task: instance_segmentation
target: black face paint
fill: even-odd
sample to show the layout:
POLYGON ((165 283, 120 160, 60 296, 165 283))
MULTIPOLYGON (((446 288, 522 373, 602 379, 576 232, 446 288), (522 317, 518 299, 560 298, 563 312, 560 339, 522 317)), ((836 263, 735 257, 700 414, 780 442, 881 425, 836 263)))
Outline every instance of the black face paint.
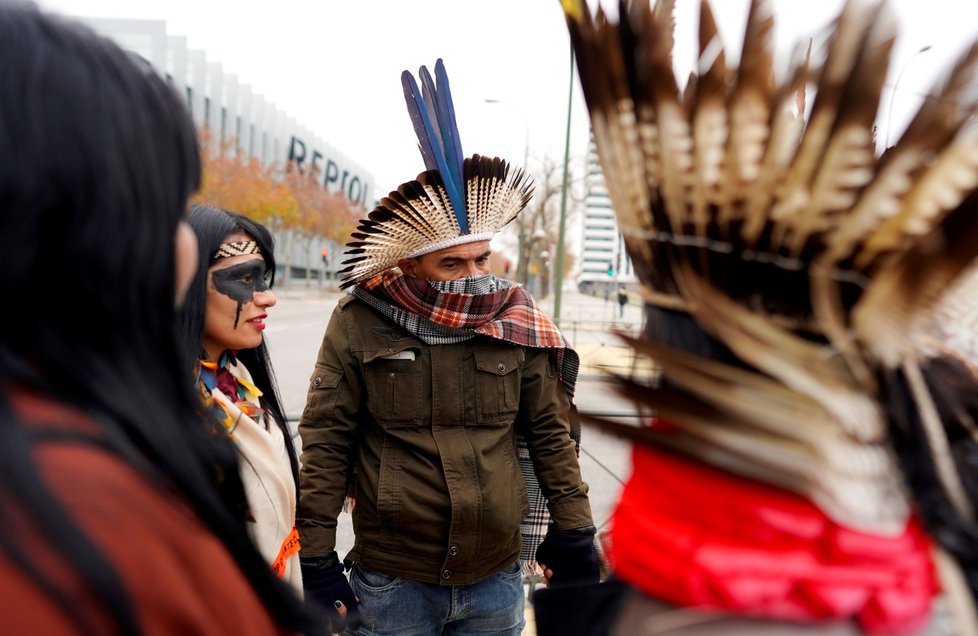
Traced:
POLYGON ((241 264, 217 270, 212 272, 214 286, 217 291, 236 301, 237 305, 234 328, 238 326, 242 305, 253 300, 254 294, 269 289, 268 276, 264 260, 256 259, 241 264))

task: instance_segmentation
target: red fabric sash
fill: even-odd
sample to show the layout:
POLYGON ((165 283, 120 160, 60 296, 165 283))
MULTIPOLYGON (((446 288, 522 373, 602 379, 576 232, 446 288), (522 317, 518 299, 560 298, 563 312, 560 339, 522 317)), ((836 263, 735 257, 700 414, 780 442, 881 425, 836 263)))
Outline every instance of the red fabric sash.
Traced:
POLYGON ((633 474, 624 489, 612 522, 608 552, 616 574, 651 596, 679 605, 779 620, 806 621, 854 618, 867 633, 903 633, 919 629, 929 617, 931 601, 938 589, 929 542, 917 519, 911 519, 903 533, 892 537, 871 535, 838 525, 805 498, 771 486, 727 473, 692 460, 637 445, 633 452, 633 474))

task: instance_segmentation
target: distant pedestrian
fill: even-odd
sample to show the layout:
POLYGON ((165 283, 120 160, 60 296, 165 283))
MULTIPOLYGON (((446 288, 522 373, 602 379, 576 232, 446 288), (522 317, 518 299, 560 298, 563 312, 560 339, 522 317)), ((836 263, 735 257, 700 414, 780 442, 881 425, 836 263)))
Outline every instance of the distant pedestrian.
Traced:
POLYGON ((628 294, 624 286, 620 286, 618 290, 617 297, 619 308, 619 318, 623 318, 624 312, 624 308, 628 302, 628 294))

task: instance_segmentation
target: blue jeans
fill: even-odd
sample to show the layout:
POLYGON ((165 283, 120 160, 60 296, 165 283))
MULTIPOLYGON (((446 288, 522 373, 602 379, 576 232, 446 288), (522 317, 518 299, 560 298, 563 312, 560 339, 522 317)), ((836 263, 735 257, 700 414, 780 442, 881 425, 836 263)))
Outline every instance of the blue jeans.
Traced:
POLYGON ((525 596, 519 562, 472 585, 447 586, 425 583, 389 576, 354 566, 350 578, 352 589, 360 601, 361 626, 355 633, 364 636, 419 636, 485 634, 518 636, 525 626, 524 611, 525 596))

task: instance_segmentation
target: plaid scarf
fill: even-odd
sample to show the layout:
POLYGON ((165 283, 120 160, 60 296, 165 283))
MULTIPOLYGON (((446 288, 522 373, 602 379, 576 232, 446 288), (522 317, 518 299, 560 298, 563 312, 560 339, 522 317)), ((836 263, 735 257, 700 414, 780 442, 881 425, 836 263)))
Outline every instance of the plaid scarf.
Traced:
MULTIPOLYGON (((579 368, 579 356, 568 344, 553 321, 537 307, 533 298, 522 286, 490 274, 449 281, 430 281, 406 276, 388 271, 353 287, 351 293, 388 318, 428 344, 453 344, 481 335, 526 347, 554 349, 561 383, 573 400, 579 368)), ((521 548, 519 560, 523 576, 539 576, 542 572, 535 560, 535 552, 546 533, 550 519, 547 502, 540 489, 524 437, 517 434, 517 456, 528 494, 529 511, 521 523, 521 548)), ((579 454, 580 444, 580 427, 572 423, 571 431, 579 454)))
POLYGON ((525 347, 554 349, 561 380, 569 395, 573 396, 579 369, 579 356, 570 347, 552 320, 538 308, 532 296, 521 286, 490 274, 449 281, 428 281, 388 271, 353 287, 351 293, 427 344, 453 344, 481 335, 525 347))

